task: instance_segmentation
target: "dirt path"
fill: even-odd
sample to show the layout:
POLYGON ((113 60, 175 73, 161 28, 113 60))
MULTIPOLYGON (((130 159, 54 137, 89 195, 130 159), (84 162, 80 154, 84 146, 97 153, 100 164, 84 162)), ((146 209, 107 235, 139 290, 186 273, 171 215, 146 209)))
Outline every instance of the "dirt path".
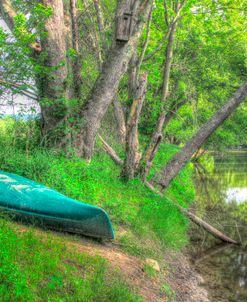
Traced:
POLYGON ((73 246, 80 252, 87 253, 91 255, 98 255, 108 260, 113 267, 120 269, 121 273, 128 284, 140 293, 143 298, 143 302, 165 302, 166 300, 165 294, 161 292, 160 287, 161 281, 159 277, 151 278, 146 275, 144 271, 144 262, 137 258, 126 254, 112 244, 107 244, 105 245, 84 241, 80 242, 74 242, 69 245, 73 246))
POLYGON ((166 255, 166 259, 169 265, 169 271, 161 271, 155 278, 151 278, 144 273, 144 262, 137 258, 124 253, 123 251, 111 244, 104 245, 91 242, 89 243, 83 240, 80 242, 74 242, 70 244, 80 251, 79 252, 87 253, 91 255, 98 255, 108 260, 112 266, 120 269, 127 283, 141 294, 144 302, 161 302, 172 301, 167 299, 165 293, 162 293, 161 286, 168 283, 175 292, 174 302, 211 302, 208 298, 207 291, 200 285, 203 281, 202 277, 197 274, 191 267, 186 257, 180 253, 181 254, 166 255))
MULTIPOLYGON (((155 277, 151 277, 146 274, 144 270, 144 265, 145 261, 133 256, 127 254, 120 249, 117 245, 110 243, 102 243, 82 237, 80 238, 57 232, 52 232, 53 236, 58 238, 62 238, 64 243, 70 248, 72 248, 78 251, 78 253, 84 253, 95 256, 96 255, 100 256, 108 261, 113 268, 118 268, 120 271, 127 284, 142 296, 144 302, 166 302, 170 301, 179 302, 210 302, 207 297, 207 291, 200 286, 201 281, 201 277, 192 270, 186 257, 181 254, 175 254, 165 255, 166 264, 168 264, 168 268, 157 273, 155 277), (171 300, 167 298, 165 293, 162 289, 162 286, 166 285, 169 284, 170 288, 175 292, 176 296, 171 300)), ((42 238, 47 237, 50 232, 35 227, 35 232, 42 238)), ((20 232, 26 232, 30 227, 18 224, 18 228, 20 232)))

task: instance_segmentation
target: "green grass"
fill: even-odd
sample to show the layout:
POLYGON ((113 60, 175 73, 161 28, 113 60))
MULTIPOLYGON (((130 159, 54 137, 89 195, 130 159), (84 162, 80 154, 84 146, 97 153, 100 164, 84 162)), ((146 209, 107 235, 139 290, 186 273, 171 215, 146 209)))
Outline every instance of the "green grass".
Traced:
MULTIPOLYGON (((185 167, 171 184, 164 197, 160 197, 145 187, 138 178, 126 183, 119 178, 120 170, 105 153, 97 152, 90 164, 76 157, 67 158, 58 152, 39 148, 32 140, 32 135, 28 138, 25 134, 29 126, 26 122, 21 122, 17 125, 5 123, 0 121, 0 170, 17 174, 42 183, 72 198, 104 208, 109 214, 116 232, 118 242, 125 251, 142 258, 149 256, 161 261, 164 257, 164 250, 169 249, 178 250, 187 243, 188 220, 183 216, 169 199, 176 199, 181 205, 186 206, 194 199, 194 190, 191 177, 191 166, 185 167), (23 133, 16 136, 12 133, 18 131, 18 128, 23 129, 23 133)), ((15 223, 0 219, 0 293, 1 301, 83 301, 87 302, 108 301, 139 301, 139 298, 132 293, 117 274, 112 272, 105 261, 98 257, 92 257, 67 250, 63 242, 58 241, 50 232, 48 238, 39 238, 33 228, 27 233, 19 233, 15 223)), ((160 148, 153 167, 150 173, 150 177, 160 169, 178 149, 176 146, 162 144, 160 148)))
POLYGON ((100 257, 96 256, 89 256, 85 254, 76 252, 73 248, 67 248, 62 239, 57 238, 48 233, 46 238, 41 238, 31 229, 25 232, 21 230, 14 224, 0 217, 0 292, 1 302, 12 302, 50 301, 54 302, 58 301, 91 302, 135 302, 140 301, 139 297, 131 292, 127 286, 121 279, 119 273, 112 271, 106 261, 100 257))
MULTIPOLYGON (((72 158, 68 159, 60 155, 40 149, 35 149, 27 156, 25 151, 12 147, 1 146, 0 151, 0 169, 5 171, 12 172, 42 183, 72 198, 104 208, 109 214, 113 222, 116 229, 120 226, 130 230, 133 235, 145 241, 149 238, 160 242, 164 247, 171 248, 180 248, 185 244, 187 239, 186 234, 188 222, 171 202, 166 197, 162 198, 152 192, 143 185, 139 179, 135 179, 128 183, 123 183, 119 177, 120 169, 104 154, 99 154, 95 156, 90 164, 78 158, 72 158)), ((190 169, 186 168, 181 172, 179 177, 172 183, 166 195, 175 199, 184 206, 194 199, 194 195, 192 183, 190 176, 190 169)), ((166 154, 172 155, 177 149, 173 146, 162 145, 157 160, 161 166, 167 159, 166 154)))

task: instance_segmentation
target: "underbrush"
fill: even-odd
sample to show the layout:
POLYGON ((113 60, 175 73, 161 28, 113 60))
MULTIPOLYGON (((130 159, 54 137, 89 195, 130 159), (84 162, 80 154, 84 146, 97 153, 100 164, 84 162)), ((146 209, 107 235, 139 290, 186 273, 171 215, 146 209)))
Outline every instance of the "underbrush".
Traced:
POLYGON ((68 247, 64 244, 62 239, 56 238, 48 232, 46 238, 40 238, 32 229, 25 231, 14 224, 5 219, 0 218, 0 294, 1 302, 9 302, 44 301, 61 302, 65 301, 78 302, 135 302, 140 301, 139 297, 130 291, 130 290, 120 277, 120 273, 112 270, 107 262, 99 256, 90 256, 86 254, 76 252, 72 247, 68 247))

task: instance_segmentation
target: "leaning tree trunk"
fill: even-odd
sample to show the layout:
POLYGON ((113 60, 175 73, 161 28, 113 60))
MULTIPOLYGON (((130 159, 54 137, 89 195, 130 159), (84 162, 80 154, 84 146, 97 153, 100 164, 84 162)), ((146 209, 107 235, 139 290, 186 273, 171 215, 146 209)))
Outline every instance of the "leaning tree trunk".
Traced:
MULTIPOLYGON (((116 40, 113 44, 106 60, 103 65, 101 74, 96 82, 90 98, 86 105, 82 110, 82 124, 80 136, 78 136, 79 141, 77 142, 78 150, 78 155, 83 157, 89 161, 91 160, 96 137, 102 119, 116 94, 119 83, 126 71, 130 60, 137 46, 138 41, 145 25, 145 21, 151 8, 149 0, 142 1, 136 0, 132 9, 133 13, 132 20, 132 24, 133 30, 128 39, 128 41, 119 41, 116 36, 116 40)), ((117 20, 122 17, 126 9, 126 4, 124 1, 120 1, 117 13, 117 20)))
POLYGON ((155 175, 155 176, 152 182, 163 190, 168 187, 168 186, 173 179, 190 159, 194 153, 205 141, 224 121, 245 99, 247 95, 247 81, 243 86, 239 88, 230 100, 218 111, 215 114, 207 123, 203 125, 190 141, 188 141, 184 148, 173 157, 161 171, 160 175, 155 175))

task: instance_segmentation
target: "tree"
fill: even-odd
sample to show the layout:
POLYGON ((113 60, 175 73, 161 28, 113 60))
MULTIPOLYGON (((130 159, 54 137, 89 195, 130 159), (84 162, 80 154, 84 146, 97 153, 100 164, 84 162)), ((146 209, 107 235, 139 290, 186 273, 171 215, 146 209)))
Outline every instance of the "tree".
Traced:
MULTIPOLYGON (((228 51, 224 52, 222 38, 227 36, 229 40, 237 36, 243 43, 244 39, 239 32, 242 27, 240 23, 232 18, 232 22, 236 25, 236 30, 229 32, 229 26, 221 28, 220 14, 230 17, 234 13, 226 7, 219 14, 219 7, 210 7, 209 1, 201 6, 195 7, 193 1, 166 1, 159 3, 163 10, 154 11, 149 17, 141 48, 131 59, 128 77, 128 96, 124 95, 129 101, 124 103, 129 113, 126 139, 125 160, 121 159, 113 149, 104 140, 104 147, 115 161, 119 164, 124 163, 122 174, 125 179, 131 179, 139 174, 145 182, 159 145, 163 137, 167 141, 169 137, 163 135, 172 120, 180 126, 187 118, 189 113, 201 97, 205 98, 214 97, 217 90, 217 101, 208 100, 219 108, 233 89, 231 79, 241 83, 243 75, 241 71, 244 67, 244 56, 242 59, 240 51, 236 57, 241 58, 241 63, 238 68, 228 65, 231 58, 228 51), (133 108, 137 108, 134 104, 136 100, 136 93, 141 86, 139 80, 144 70, 149 72, 149 80, 146 98, 150 103, 142 105, 145 95, 142 96, 141 107, 143 112, 135 111, 136 115, 132 114, 133 108), (225 66, 212 86, 216 83, 213 89, 209 89, 210 81, 208 74, 217 73, 223 61, 225 66), (147 145, 143 144, 139 146, 138 135, 139 129, 144 129, 141 137, 147 141, 151 133, 151 139, 147 145), (157 43, 157 39, 151 43, 149 38, 157 37, 153 33, 160 32, 160 28, 164 29, 165 34, 157 43), (148 107, 148 114, 153 117, 151 131, 147 131, 149 120, 146 116, 148 107), (208 38, 208 43, 202 44, 199 34, 208 38), (185 112, 184 117, 181 113, 181 120, 175 119, 180 112, 185 112), (212 41, 211 30, 218 39, 212 41), (222 82, 229 78, 229 84, 223 85, 222 82), (157 75, 157 69, 163 70, 157 75), (154 69, 152 64, 160 67, 154 69), (208 80, 201 82, 202 77, 208 80), (163 11, 164 18, 160 17, 163 11), (154 27, 158 24, 158 30, 154 27), (187 43, 186 48, 182 46, 187 43), (133 101, 131 106, 129 100, 133 101), (210 52, 205 52, 204 48, 210 52), (149 44, 152 46, 150 51, 149 44)), ((187 135, 185 141, 192 132, 191 127, 195 131, 200 124, 194 111, 195 123, 188 123, 183 130, 187 135)), ((235 19, 242 18, 242 6, 235 13, 235 19)), ((211 106, 209 111, 211 115, 215 107, 211 106)), ((205 119, 202 112, 200 119, 205 119)), ((206 120, 210 118, 208 114, 206 120)))
POLYGON ((247 82, 245 82, 236 92, 233 96, 221 109, 217 111, 211 119, 199 129, 192 139, 188 141, 184 147, 167 163, 165 167, 161 170, 160 175, 156 175, 153 180, 152 183, 160 188, 162 191, 168 187, 170 183, 183 167, 190 159, 196 151, 205 141, 225 120, 247 97, 247 82))
MULTIPOLYGON (((60 132, 67 123, 70 114, 68 106, 68 100, 78 97, 81 87, 81 82, 78 69, 79 59, 74 62, 69 58, 68 52, 72 47, 75 58, 79 55, 76 50, 78 47, 78 25, 76 22, 76 2, 71 0, 69 12, 66 8, 65 3, 61 0, 43 0, 42 5, 38 2, 34 2, 30 7, 50 12, 44 22, 44 33, 40 37, 40 48, 29 54, 36 61, 43 67, 35 71, 35 78, 38 89, 38 100, 41 106, 43 125, 43 136, 46 137, 50 144, 62 140, 65 145, 71 136, 64 137, 64 131, 60 132), (72 85, 68 80, 72 71, 74 78, 72 85)), ((103 64, 98 77, 86 102, 80 104, 77 113, 76 113, 80 120, 80 124, 75 143, 78 155, 82 156, 88 160, 91 159, 96 137, 101 121, 113 99, 115 95, 120 81, 127 69, 129 61, 136 48, 151 6, 150 1, 127 1, 119 0, 115 15, 116 18, 115 27, 125 26, 123 18, 125 13, 131 12, 131 19, 129 24, 127 41, 121 40, 117 35, 117 30, 113 36, 111 46, 106 56, 106 60, 103 64)), ((15 21, 18 16, 9 0, 5 0, 0 3, 1 14, 11 29, 15 30, 15 21)), ((34 43, 29 43, 30 48, 33 48, 34 43)))

